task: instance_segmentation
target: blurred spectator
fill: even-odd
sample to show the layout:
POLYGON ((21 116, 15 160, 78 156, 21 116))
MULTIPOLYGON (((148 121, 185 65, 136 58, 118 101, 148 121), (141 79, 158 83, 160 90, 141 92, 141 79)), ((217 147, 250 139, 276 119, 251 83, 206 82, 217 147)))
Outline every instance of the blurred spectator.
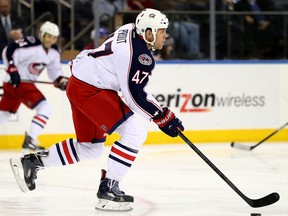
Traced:
POLYGON ((236 1, 234 0, 216 0, 216 10, 219 11, 234 11, 234 3, 236 3, 236 1))
MULTIPOLYGON (((242 40, 243 34, 243 29, 241 26, 241 17, 236 15, 222 14, 218 14, 216 18, 216 59, 234 59, 241 58, 242 53, 246 51, 244 50, 250 47, 248 46, 243 46, 242 40)), ((230 12, 234 11, 234 6, 235 0, 216 0, 216 10, 224 12, 230 12)))
POLYGON ((180 21, 175 21, 171 22, 168 32, 175 38, 177 45, 176 49, 177 49, 180 54, 181 54, 180 57, 186 59, 198 59, 201 57, 200 48, 200 28, 198 24, 191 22, 178 20, 180 21))
MULTIPOLYGON (((0 25, 0 52, 1 54, 5 46, 7 46, 10 42, 23 38, 23 34, 25 34, 24 25, 21 18, 16 15, 11 13, 11 9, 12 5, 11 4, 11 0, 0 0, 0 16, 1 20, 0 25)), ((0 55, 1 57, 0 58, 2 59, 2 55, 0 55)))
POLYGON ((157 53, 154 53, 154 59, 157 60, 169 60, 174 59, 174 41, 173 37, 171 37, 168 33, 168 35, 164 43, 162 50, 157 50, 157 53))
POLYGON ((288 9, 288 1, 286 0, 276 0, 272 1, 274 2, 274 9, 277 11, 287 11, 288 9))
MULTIPOLYGON (((175 51, 181 59, 197 59, 201 58, 200 45, 200 26, 196 23, 191 20, 189 16, 180 16, 177 14, 173 15, 173 17, 169 17, 170 23, 167 31, 174 39, 176 44, 175 51)), ((174 1, 172 0, 168 0, 164 2, 157 0, 153 0, 152 2, 155 9, 162 11, 168 10, 173 11, 177 11, 179 2, 174 1)))
POLYGON ((273 59, 281 54, 278 53, 281 52, 281 45, 283 38, 280 25, 278 26, 279 22, 271 17, 267 15, 259 14, 259 12, 264 11, 273 11, 273 0, 239 0, 235 5, 235 10, 240 11, 248 11, 255 12, 255 15, 248 14, 244 17, 245 33, 246 43, 249 42, 246 46, 248 45, 251 49, 251 54, 250 58, 265 59, 273 59))
POLYGON ((23 39, 24 37, 23 32, 22 34, 22 29, 11 29, 10 34, 9 32, 9 36, 12 42, 13 41, 17 41, 15 40, 23 39))
POLYGON ((152 0, 127 0, 127 4, 130 9, 133 10, 142 10, 146 8, 152 8, 152 0))
MULTIPOLYGON (((75 11, 75 19, 74 32, 76 36, 80 33, 88 26, 92 20, 93 22, 93 12, 91 9, 89 10, 86 9, 92 7, 92 1, 90 0, 76 0, 78 1, 74 1, 75 11)), ((90 33, 88 29, 76 42, 74 48, 80 50, 85 46, 90 39, 90 33)), ((61 32, 65 34, 65 38, 67 38, 71 41, 71 24, 71 18, 68 16, 64 17, 66 18, 62 18, 62 22, 64 23, 64 26, 70 26, 70 28, 63 32, 61 32)))
MULTIPOLYGON (((130 11, 137 11, 142 10, 146 8, 154 8, 152 1, 153 0, 127 0, 127 10, 130 11)), ((123 16, 123 20, 122 24, 127 23, 134 23, 138 14, 138 13, 134 12, 136 13, 128 13, 123 16)))
POLYGON ((94 17, 98 17, 100 22, 100 25, 109 28, 110 22, 114 16, 117 11, 121 11, 124 9, 125 5, 125 1, 123 0, 94 0, 93 3, 93 13, 94 17))
MULTIPOLYGON (((100 45, 105 41, 107 37, 110 33, 109 32, 106 28, 101 27, 99 30, 99 42, 98 44, 100 45)), ((94 28, 91 32, 90 39, 92 40, 82 49, 86 50, 84 49, 92 49, 96 48, 95 45, 95 32, 96 32, 94 28)))
POLYGON ((179 0, 177 4, 178 6, 176 7, 180 10, 193 10, 197 11, 202 10, 209 10, 209 6, 210 0, 179 0))

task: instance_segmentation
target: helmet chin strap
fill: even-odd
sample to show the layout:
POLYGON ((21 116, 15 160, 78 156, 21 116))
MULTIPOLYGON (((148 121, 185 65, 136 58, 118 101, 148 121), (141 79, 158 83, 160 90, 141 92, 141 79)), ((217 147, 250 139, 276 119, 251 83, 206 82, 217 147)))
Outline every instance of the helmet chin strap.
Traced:
POLYGON ((152 52, 153 51, 155 51, 156 50, 154 46, 156 38, 156 34, 152 33, 153 35, 153 40, 154 41, 150 42, 146 40, 146 36, 145 34, 143 38, 145 42, 151 45, 152 52))

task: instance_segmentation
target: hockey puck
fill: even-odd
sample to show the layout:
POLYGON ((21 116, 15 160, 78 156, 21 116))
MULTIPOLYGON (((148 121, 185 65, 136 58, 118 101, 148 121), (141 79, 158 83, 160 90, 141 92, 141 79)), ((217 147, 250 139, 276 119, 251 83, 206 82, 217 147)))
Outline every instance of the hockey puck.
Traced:
POLYGON ((259 213, 251 213, 251 216, 261 216, 261 214, 259 213))

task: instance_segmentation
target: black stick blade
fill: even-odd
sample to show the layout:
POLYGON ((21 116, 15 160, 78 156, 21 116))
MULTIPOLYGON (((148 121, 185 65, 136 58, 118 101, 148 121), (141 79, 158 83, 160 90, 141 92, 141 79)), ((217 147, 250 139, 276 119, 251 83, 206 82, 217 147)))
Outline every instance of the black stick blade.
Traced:
POLYGON ((231 145, 231 147, 243 150, 250 151, 253 149, 253 145, 252 147, 247 145, 245 145, 238 143, 232 142, 231 145))
POLYGON ((247 202, 251 207, 256 208, 270 205, 276 202, 280 199, 280 195, 278 193, 274 192, 275 193, 272 193, 262 198, 254 200, 252 199, 247 201, 247 202))

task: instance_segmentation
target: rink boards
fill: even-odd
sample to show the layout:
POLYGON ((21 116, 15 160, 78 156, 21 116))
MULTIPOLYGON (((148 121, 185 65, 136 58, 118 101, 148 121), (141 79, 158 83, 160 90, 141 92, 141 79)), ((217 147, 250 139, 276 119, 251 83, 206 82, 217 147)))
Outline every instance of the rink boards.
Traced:
MULTIPOLYGON (((218 142, 245 141, 258 141, 288 121, 288 62, 284 61, 272 62, 254 61, 248 62, 208 62, 174 61, 174 62, 158 62, 148 85, 148 91, 152 93, 163 106, 169 106, 183 122, 186 130, 185 134, 192 138, 194 142, 218 142)), ((65 93, 53 87, 53 85, 37 84, 53 107, 53 114, 39 140, 44 145, 48 145, 66 138, 75 137, 71 114, 70 106, 65 93)), ((18 148, 23 139, 23 134, 29 127, 34 112, 21 105, 19 112, 4 125, 0 125, 0 149, 7 148, 18 148)), ((160 132, 154 123, 143 121, 147 126, 149 134, 145 144, 181 143, 180 137, 173 139, 160 132)), ((284 129, 268 140, 272 141, 288 141, 287 129, 284 129)), ((63 71, 65 75, 70 76, 68 64, 63 62, 63 71)), ((107 137, 108 144, 117 139, 117 134, 107 137)), ((6 73, 3 68, 3 64, 0 64, 0 81, 6 73)), ((49 81, 44 70, 38 80, 49 81)))

